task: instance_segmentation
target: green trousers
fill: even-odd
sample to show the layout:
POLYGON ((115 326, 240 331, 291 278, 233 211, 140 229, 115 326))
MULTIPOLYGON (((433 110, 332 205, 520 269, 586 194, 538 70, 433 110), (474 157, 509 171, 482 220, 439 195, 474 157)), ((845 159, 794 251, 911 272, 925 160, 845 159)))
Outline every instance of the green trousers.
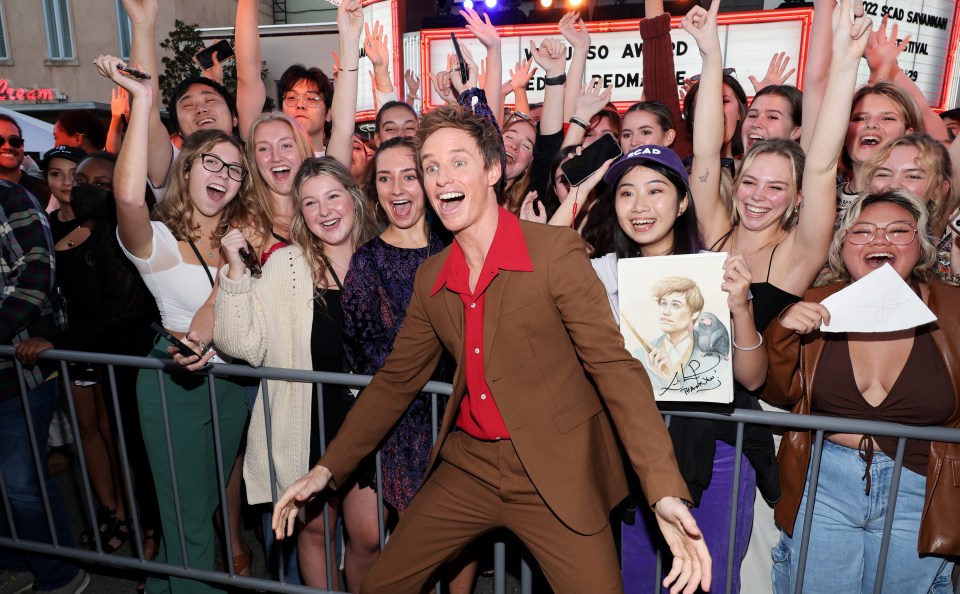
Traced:
MULTIPOLYGON (((183 567, 185 553, 190 568, 214 570, 216 532, 213 521, 213 514, 220 504, 220 486, 214 437, 212 408, 208 378, 188 372, 162 373, 168 415, 175 473, 170 463, 158 371, 145 369, 138 374, 137 391, 143 437, 156 488, 163 536, 157 561, 183 567), (179 500, 179 508, 182 525, 178 522, 175 500, 179 500), (185 547, 181 547, 181 534, 185 547)), ((228 478, 238 452, 248 413, 244 400, 243 387, 229 380, 219 378, 214 381, 216 400, 216 412, 219 426, 224 483, 228 478)), ((176 577, 150 577, 145 590, 150 594, 205 594, 224 590, 198 581, 176 577)), ((158 358, 170 358, 164 350, 154 349, 149 355, 158 358)))

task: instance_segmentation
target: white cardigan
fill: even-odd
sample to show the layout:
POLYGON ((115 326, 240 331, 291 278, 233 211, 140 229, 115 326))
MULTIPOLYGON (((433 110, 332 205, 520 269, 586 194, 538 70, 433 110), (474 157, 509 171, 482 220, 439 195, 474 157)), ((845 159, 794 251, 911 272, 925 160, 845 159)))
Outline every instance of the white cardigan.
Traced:
MULTIPOLYGON (((219 351, 245 360, 255 367, 263 366, 307 370, 312 369, 311 344, 314 287, 309 266, 298 246, 281 248, 270 256, 260 280, 252 280, 248 269, 240 280, 234 281, 227 278, 225 265, 220 272, 220 289, 216 298, 214 340, 219 351)), ((272 449, 275 464, 278 496, 284 488, 305 474, 311 462, 308 458, 310 441, 312 384, 308 383, 268 380, 270 406, 272 449)), ((266 427, 261 389, 256 402, 248 430, 244 472, 249 504, 272 502, 268 465, 266 427)))

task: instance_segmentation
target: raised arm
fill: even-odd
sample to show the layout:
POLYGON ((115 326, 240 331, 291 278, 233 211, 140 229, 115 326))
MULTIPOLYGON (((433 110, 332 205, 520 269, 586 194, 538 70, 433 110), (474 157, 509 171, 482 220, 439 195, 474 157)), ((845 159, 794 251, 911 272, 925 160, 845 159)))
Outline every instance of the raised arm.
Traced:
POLYGON ((114 192, 116 203, 119 239, 128 252, 141 259, 148 259, 152 253, 153 232, 145 197, 147 173, 143 166, 148 157, 149 141, 149 121, 151 117, 153 88, 151 84, 125 75, 116 69, 118 65, 126 65, 117 57, 101 55, 95 62, 100 73, 125 89, 132 98, 128 129, 116 164, 114 176, 114 192))
MULTIPOLYGON (((510 90, 514 95, 514 107, 516 111, 529 115, 531 111, 527 95, 527 86, 529 82, 538 69, 534 64, 533 60, 524 59, 517 63, 514 69, 510 69, 510 90)), ((508 96, 509 92, 503 96, 508 96)))
POLYGON ((640 24, 640 33, 643 44, 643 69, 644 95, 645 99, 658 101, 667 106, 671 114, 676 132, 675 139, 671 147, 682 159, 692 154, 692 146, 686 124, 681 111, 677 85, 675 63, 670 34, 671 28, 671 16, 664 13, 663 0, 645 0, 645 17, 640 24))
POLYGON ((602 87, 602 79, 596 77, 582 86, 580 94, 577 99, 576 106, 562 143, 562 147, 580 145, 587 131, 587 127, 594 116, 599 113, 609 103, 612 92, 612 87, 602 87))
POLYGON ((486 95, 488 104, 498 123, 502 128, 503 98, 501 93, 502 83, 502 57, 500 36, 490 20, 489 16, 485 13, 482 19, 473 9, 461 9, 461 14, 466 21, 466 27, 483 45, 487 49, 486 66, 488 74, 485 82, 484 91, 486 95))
POLYGON ((388 39, 384 28, 379 21, 375 21, 372 31, 365 22, 364 27, 365 32, 363 45, 365 54, 372 64, 371 82, 373 91, 375 111, 379 111, 380 107, 388 102, 398 100, 398 95, 393 83, 389 70, 390 54, 388 39))
POLYGON ((833 55, 823 104, 813 128, 802 181, 802 202, 800 206, 798 223, 791 231, 783 245, 790 271, 789 279, 782 279, 793 286, 782 285, 783 289, 796 293, 804 291, 814 279, 825 261, 834 230, 837 168, 850 116, 858 68, 870 34, 870 19, 862 15, 851 18, 851 0, 842 0, 834 26, 833 55))
POLYGON ((728 212, 721 198, 720 187, 720 163, 723 140, 723 121, 722 59, 717 24, 717 16, 720 0, 714 0, 709 11, 699 7, 692 8, 681 22, 681 27, 693 37, 697 43, 703 63, 695 110, 696 124, 693 135, 693 163, 690 178, 691 191, 696 207, 701 233, 707 245, 712 245, 731 228, 728 212))
POLYGON ((897 61, 899 55, 908 47, 910 35, 898 41, 898 26, 895 22, 888 36, 887 31, 887 18, 885 14, 877 31, 871 33, 864 55, 870 67, 871 74, 869 83, 889 82, 908 94, 916 103, 920 111, 924 131, 935 138, 945 142, 949 141, 949 135, 945 124, 937 114, 930 108, 929 103, 915 82, 904 73, 897 61))
POLYGON ((237 89, 236 98, 238 122, 241 138, 246 141, 251 125, 259 116, 263 108, 266 96, 265 86, 261 77, 262 52, 258 27, 259 21, 259 0, 238 0, 235 31, 235 57, 237 80, 237 89))
MULTIPOLYGON (((562 119, 561 123, 568 120, 575 112, 576 104, 584 79, 586 62, 590 45, 591 38, 584 22, 578 12, 569 12, 561 18, 558 25, 560 33, 573 48, 573 52, 564 86, 562 119)), ((543 109, 546 111, 546 104, 543 109)))
POLYGON ((118 154, 121 148, 124 130, 123 129, 123 119, 129 120, 130 108, 129 97, 126 91, 121 87, 117 87, 111 90, 111 120, 107 135, 105 150, 111 153, 118 154))
MULTIPOLYGON (((832 50, 832 19, 836 4, 836 0, 814 0, 815 7, 806 64, 803 75, 803 91, 802 110, 805 122, 815 122, 824 97, 827 73, 831 62, 832 50)), ((809 125, 804 127, 801 133, 801 147, 806 153, 809 149, 813 126, 809 125)))
POLYGON ((123 7, 131 20, 132 30, 130 63, 153 74, 150 84, 151 88, 151 109, 148 115, 148 138, 149 148, 140 164, 146 163, 147 167, 146 175, 156 188, 165 185, 173 157, 173 148, 170 142, 169 133, 161 121, 160 112, 162 97, 159 87, 159 62, 157 56, 157 47, 156 34, 158 7, 158 0, 122 0, 123 7))
MULTIPOLYGON (((543 70, 546 78, 552 78, 564 75, 566 63, 566 48, 564 42, 558 39, 545 39, 538 48, 532 40, 530 47, 532 57, 543 70)), ((541 118, 539 130, 540 135, 555 134, 563 129, 563 108, 564 84, 546 85, 544 92, 544 107, 541 118)))
POLYGON ((363 16, 361 4, 355 0, 347 0, 339 7, 337 13, 337 23, 340 34, 339 47, 339 72, 331 109, 332 117, 331 132, 325 153, 349 169, 352 159, 352 142, 356 117, 356 111, 359 75, 360 39, 363 28, 363 16))

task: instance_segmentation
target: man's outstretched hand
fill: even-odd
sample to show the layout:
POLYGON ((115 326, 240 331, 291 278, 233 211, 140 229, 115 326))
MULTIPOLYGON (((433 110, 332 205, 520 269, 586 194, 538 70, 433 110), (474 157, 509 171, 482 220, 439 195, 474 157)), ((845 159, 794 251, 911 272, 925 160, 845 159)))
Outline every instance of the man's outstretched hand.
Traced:
POLYGON ((272 520, 272 527, 278 540, 282 540, 286 536, 292 535, 295 522, 300 510, 317 494, 325 489, 332 477, 332 473, 327 468, 320 466, 315 466, 305 475, 287 487, 275 505, 272 520))
POLYGON ((665 497, 656 503, 655 510, 657 522, 673 556, 673 563, 670 571, 663 581, 664 587, 670 587, 671 594, 676 594, 681 591, 685 594, 693 594, 699 585, 705 592, 710 590, 712 571, 712 560, 702 535, 695 520, 684 502, 677 497, 665 497))

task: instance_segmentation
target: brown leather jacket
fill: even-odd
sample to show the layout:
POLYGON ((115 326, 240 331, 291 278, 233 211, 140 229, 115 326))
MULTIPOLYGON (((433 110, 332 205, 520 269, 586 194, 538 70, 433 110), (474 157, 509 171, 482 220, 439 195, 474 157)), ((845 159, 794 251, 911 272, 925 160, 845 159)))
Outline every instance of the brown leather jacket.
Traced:
MULTIPOLYGON (((948 555, 960 555, 960 443, 932 442, 929 456, 925 499, 918 544, 918 552, 948 555)), ((769 355, 769 368, 763 397, 771 403, 793 406, 792 413, 810 414, 810 392, 825 343, 819 330, 803 336, 784 328, 776 318, 765 331, 765 339, 769 355)), ((945 426, 960 429, 960 288, 937 283, 920 285, 923 299, 938 318, 933 324, 932 336, 949 372, 954 389, 955 409, 945 426)), ((805 483, 812 442, 810 431, 792 431, 785 434, 779 451, 779 469, 783 496, 775 509, 776 522, 792 535, 805 483)), ((825 286, 808 291, 802 301, 819 302, 843 287, 825 286)))

